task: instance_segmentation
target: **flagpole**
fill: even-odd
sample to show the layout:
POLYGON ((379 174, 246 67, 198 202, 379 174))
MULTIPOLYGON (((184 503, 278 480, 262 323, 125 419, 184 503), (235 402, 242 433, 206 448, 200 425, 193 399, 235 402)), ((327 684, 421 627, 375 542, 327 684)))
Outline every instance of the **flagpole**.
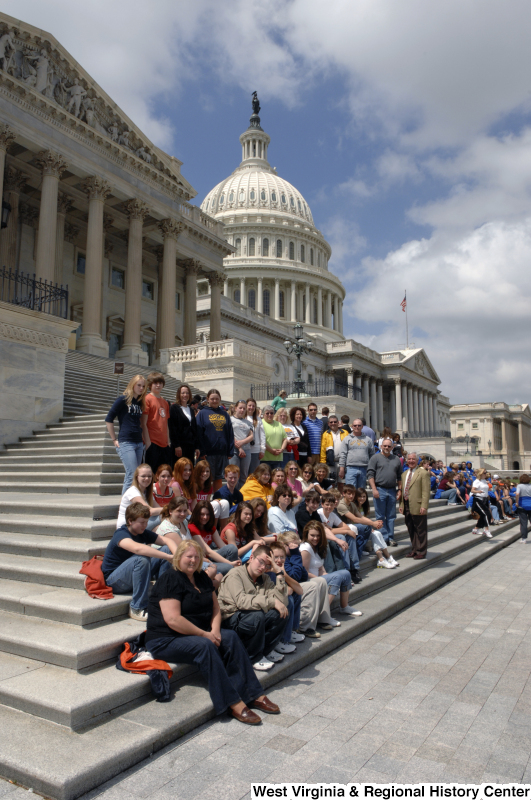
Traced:
POLYGON ((405 301, 406 323, 406 350, 409 350, 409 345, 408 326, 408 320, 407 299, 407 293, 405 289, 404 299, 405 301))

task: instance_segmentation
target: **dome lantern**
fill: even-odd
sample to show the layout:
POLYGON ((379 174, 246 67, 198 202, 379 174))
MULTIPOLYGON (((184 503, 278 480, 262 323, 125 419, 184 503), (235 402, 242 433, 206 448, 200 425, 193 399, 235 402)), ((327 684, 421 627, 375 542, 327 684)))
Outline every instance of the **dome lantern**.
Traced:
POLYGON ((254 92, 252 104, 253 108, 253 113, 250 118, 250 124, 248 129, 239 137, 242 148, 242 162, 240 167, 246 167, 259 166, 263 169, 267 169, 272 171, 267 159, 267 151, 270 140, 270 136, 264 132, 260 125, 260 118, 258 114, 260 107, 256 91, 254 92))

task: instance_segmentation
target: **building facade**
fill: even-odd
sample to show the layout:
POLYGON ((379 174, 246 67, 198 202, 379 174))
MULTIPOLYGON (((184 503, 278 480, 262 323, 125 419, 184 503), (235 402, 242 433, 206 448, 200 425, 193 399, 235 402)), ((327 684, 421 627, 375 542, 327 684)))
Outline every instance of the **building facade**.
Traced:
POLYGON ((531 411, 528 404, 512 405, 502 402, 453 405, 450 409, 452 440, 461 444, 472 440, 476 450, 482 456, 483 462, 495 468, 506 470, 522 470, 531 468, 531 411))

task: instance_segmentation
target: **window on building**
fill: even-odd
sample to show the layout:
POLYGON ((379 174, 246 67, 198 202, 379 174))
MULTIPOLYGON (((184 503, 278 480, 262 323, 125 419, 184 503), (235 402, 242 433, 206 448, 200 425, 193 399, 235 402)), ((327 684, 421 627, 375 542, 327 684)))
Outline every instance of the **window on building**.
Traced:
POLYGON ((212 202, 211 206, 213 210, 215 207, 215 202, 216 204, 215 198, 212 198, 212 202))
POLYGON ((262 255, 266 257, 270 256, 269 255, 269 241, 267 238, 263 239, 262 248, 262 255))
POLYGON ((270 316, 270 290, 268 289, 264 289, 263 294, 263 311, 264 315, 270 316))
POLYGON ((479 423, 476 422, 472 423, 472 429, 478 429, 478 424, 479 423))
POLYGON ((290 206, 293 208, 295 208, 295 202, 293 197, 290 197, 290 206))
POLYGON ((457 426, 458 430, 463 430, 464 428, 464 424, 459 422, 457 426))
POLYGON ((175 296, 175 309, 178 311, 182 310, 181 309, 181 295, 178 291, 175 296))
POLYGON ((282 258, 282 242, 279 238, 276 242, 276 257, 278 258, 282 258))
POLYGON ((152 360, 152 343, 145 342, 141 342, 141 349, 147 354, 149 364, 152 360))
POLYGON ((260 196, 262 201, 265 201, 266 199, 266 193, 264 189, 261 190, 261 194, 260 196))
POLYGON ((76 273, 80 275, 85 275, 86 265, 86 257, 85 253, 78 252, 76 260, 76 273))
POLYGON ((310 248, 310 263, 313 267, 314 263, 314 252, 313 248, 310 248))
POLYGON ((300 252, 300 259, 302 263, 305 263, 305 246, 303 245, 301 245, 300 252))
POLYGON ((254 289, 249 289, 248 294, 248 306, 253 309, 257 308, 256 307, 256 293, 254 289))
POLYGON ((229 202, 234 202, 234 193, 232 190, 229 195, 229 202))
POLYGON ((120 350, 123 344, 123 336, 119 334, 110 334, 109 339, 109 358, 114 358, 115 354, 120 350))
POLYGON ((313 384, 314 380, 314 378, 313 374, 308 374, 308 383, 313 384))
POLYGON ((295 246, 293 242, 290 242, 289 245, 289 259, 291 260, 295 260, 295 246))
POLYGON ((235 241, 235 245, 236 251, 235 256, 237 257, 241 257, 241 238, 237 238, 235 241))
POLYGON ((240 303, 241 293, 240 294, 240 289, 236 289, 233 294, 234 300, 235 302, 240 303))
POLYGON ((248 251, 249 256, 254 256, 255 254, 255 239, 250 237, 249 242, 249 247, 248 245, 249 253, 248 251))
POLYGON ((125 289, 125 273, 123 270, 113 267, 111 270, 111 285, 116 288, 125 289))
POLYGON ((271 195, 271 200, 274 204, 275 203, 277 202, 277 198, 276 193, 274 190, 271 195))
POLYGON ((284 291, 280 291, 279 296, 279 315, 282 319, 285 315, 285 296, 284 291))
POLYGON ((142 282, 142 298, 147 299, 153 300, 154 294, 154 283, 144 280, 142 282))
POLYGON ((281 200, 282 204, 286 204, 287 202, 285 194, 283 193, 281 196, 281 200))
POLYGON ((240 202, 243 202, 245 199, 245 193, 243 189, 239 191, 239 198, 240 202))
POLYGON ((314 324, 318 325, 318 303, 316 298, 314 298, 313 305, 313 320, 314 324))
POLYGON ((250 190, 250 198, 253 202, 256 198, 256 194, 254 188, 250 190))
POLYGON ((298 209, 301 214, 302 212, 301 202, 300 200, 296 201, 298 202, 298 209))
POLYGON ((221 207, 224 203, 224 195, 223 193, 220 197, 219 204, 221 207))
POLYGON ((319 251, 318 254, 318 267, 321 267, 321 255, 319 251))

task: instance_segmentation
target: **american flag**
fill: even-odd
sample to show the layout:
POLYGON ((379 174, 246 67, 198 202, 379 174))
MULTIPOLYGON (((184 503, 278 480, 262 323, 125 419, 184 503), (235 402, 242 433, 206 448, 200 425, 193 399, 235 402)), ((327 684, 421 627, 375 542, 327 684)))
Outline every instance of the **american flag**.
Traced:
POLYGON ((406 299, 406 295, 405 293, 403 301, 400 303, 403 312, 406 312, 406 308, 407 304, 406 299))

